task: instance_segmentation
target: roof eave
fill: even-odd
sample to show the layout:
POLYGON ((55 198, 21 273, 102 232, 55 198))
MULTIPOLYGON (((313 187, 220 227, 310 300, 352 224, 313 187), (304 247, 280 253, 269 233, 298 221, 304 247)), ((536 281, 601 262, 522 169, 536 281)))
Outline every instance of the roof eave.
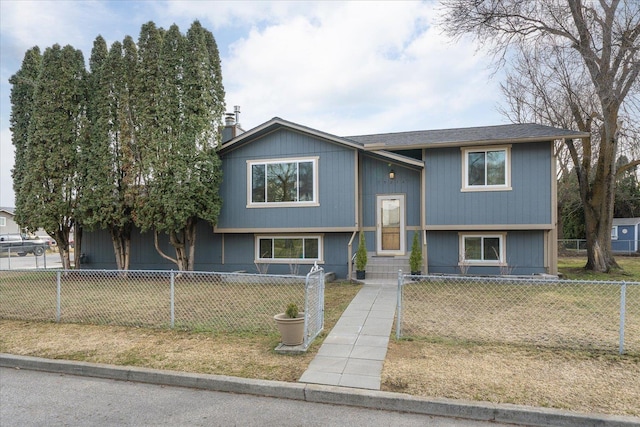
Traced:
POLYGON ((376 154, 380 156, 388 159, 397 163, 401 163, 407 165, 416 167, 421 169, 424 168, 424 162, 419 160, 414 159, 391 152, 384 150, 378 150, 376 151, 369 151, 373 154, 376 154))
POLYGON ((329 134, 304 126, 302 126, 276 117, 244 133, 221 145, 220 151, 228 151, 233 145, 240 145, 244 142, 250 140, 254 137, 266 131, 271 127, 279 126, 310 135, 336 143, 357 149, 362 149, 362 145, 356 143, 344 138, 329 134))
POLYGON ((510 138, 501 139, 483 140, 454 141, 450 142, 441 142, 414 144, 400 145, 393 146, 382 143, 370 143, 364 145, 364 151, 388 150, 397 149, 407 150, 412 149, 423 149, 444 148, 470 146, 497 145, 501 144, 514 143, 541 142, 558 140, 562 140, 568 138, 587 138, 591 136, 589 133, 578 133, 571 135, 562 135, 539 137, 530 137, 510 139, 510 138))

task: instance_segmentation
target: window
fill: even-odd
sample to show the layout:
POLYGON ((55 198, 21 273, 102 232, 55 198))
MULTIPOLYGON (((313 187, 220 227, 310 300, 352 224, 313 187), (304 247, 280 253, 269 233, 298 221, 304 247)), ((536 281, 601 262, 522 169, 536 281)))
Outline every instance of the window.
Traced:
POLYGON ((618 226, 613 226, 611 232, 611 239, 613 240, 617 240, 618 238, 618 226))
POLYGON ((463 191, 507 190, 511 190, 510 173, 510 146, 505 147, 479 148, 463 148, 463 191))
POLYGON ((6 225, 6 218, 4 217, 0 217, 0 227, 5 227, 6 225))
POLYGON ((282 236, 256 236, 256 261, 284 262, 288 263, 318 261, 322 261, 322 240, 320 236, 292 236, 288 237, 282 236))
POLYGON ((504 243, 505 237, 505 233, 500 234, 483 235, 477 234, 468 234, 460 235, 460 261, 475 264, 498 265, 504 264, 505 256, 505 247, 504 243))
POLYGON ((248 161, 248 168, 250 188, 248 197, 250 206, 283 206, 317 205, 317 158, 303 158, 301 159, 293 159, 269 161, 248 161))

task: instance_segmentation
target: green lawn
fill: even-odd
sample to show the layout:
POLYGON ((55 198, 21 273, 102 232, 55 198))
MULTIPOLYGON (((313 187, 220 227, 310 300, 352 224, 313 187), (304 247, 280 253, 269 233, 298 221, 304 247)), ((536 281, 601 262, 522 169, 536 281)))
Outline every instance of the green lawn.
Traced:
POLYGON ((640 257, 632 256, 620 256, 615 259, 621 268, 614 270, 609 273, 597 273, 585 270, 584 267, 586 264, 586 255, 581 257, 559 257, 559 271, 563 276, 563 278, 574 280, 584 280, 629 281, 640 282, 640 257))

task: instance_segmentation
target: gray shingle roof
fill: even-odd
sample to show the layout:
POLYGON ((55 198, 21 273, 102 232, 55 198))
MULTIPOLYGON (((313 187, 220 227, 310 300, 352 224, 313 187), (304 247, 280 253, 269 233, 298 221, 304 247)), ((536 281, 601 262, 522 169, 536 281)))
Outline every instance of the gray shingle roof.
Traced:
POLYGON ((579 132, 536 124, 510 124, 506 125, 464 128, 431 130, 352 136, 344 138, 363 144, 369 148, 384 149, 413 148, 435 146, 455 146, 499 143, 503 142, 546 141, 565 138, 575 138, 588 137, 588 133, 579 132))

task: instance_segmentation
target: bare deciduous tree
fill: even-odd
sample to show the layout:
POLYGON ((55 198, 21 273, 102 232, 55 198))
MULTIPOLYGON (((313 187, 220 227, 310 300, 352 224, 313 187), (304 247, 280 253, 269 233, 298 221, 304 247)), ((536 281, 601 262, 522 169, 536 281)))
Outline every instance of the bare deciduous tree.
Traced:
POLYGON ((507 0, 444 0, 445 14, 442 22, 448 34, 455 37, 471 34, 499 59, 498 66, 513 64, 503 88, 508 93, 509 117, 515 121, 535 121, 590 132, 593 138, 565 141, 578 180, 581 200, 584 206, 588 259, 586 268, 597 271, 608 271, 617 265, 611 251, 611 232, 616 174, 640 164, 640 160, 634 160, 616 171, 615 163, 622 140, 638 147, 633 138, 623 138, 622 117, 633 109, 640 63, 638 52, 640 45, 640 3, 633 1, 609 0, 592 1, 572 0, 545 0, 529 1, 507 0))

